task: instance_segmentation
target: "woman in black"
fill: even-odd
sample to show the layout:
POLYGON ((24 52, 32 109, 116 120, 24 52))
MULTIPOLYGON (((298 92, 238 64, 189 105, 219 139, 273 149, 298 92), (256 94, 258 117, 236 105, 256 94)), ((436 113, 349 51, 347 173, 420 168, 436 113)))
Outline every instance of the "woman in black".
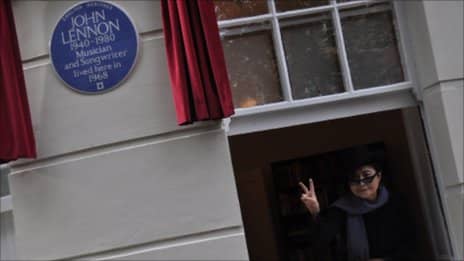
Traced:
POLYGON ((312 179, 309 180, 309 188, 300 182, 302 190, 301 200, 314 218, 311 241, 316 245, 327 245, 339 235, 342 242, 341 259, 353 261, 396 260, 408 260, 412 258, 411 225, 406 217, 404 210, 400 208, 400 202, 393 197, 382 183, 382 166, 367 153, 363 161, 359 161, 347 181, 348 193, 337 200, 328 208, 321 212, 312 179))

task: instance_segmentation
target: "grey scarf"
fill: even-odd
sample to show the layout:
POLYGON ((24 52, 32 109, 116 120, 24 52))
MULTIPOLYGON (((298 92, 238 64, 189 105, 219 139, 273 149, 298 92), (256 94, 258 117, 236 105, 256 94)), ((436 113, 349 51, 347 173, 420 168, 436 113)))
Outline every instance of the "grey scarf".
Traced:
POLYGON ((362 215, 374 210, 386 204, 389 198, 388 190, 383 186, 379 186, 378 195, 376 202, 370 202, 357 197, 351 194, 342 197, 332 204, 343 210, 347 213, 347 240, 348 260, 353 261, 364 261, 369 259, 369 246, 367 233, 362 215))

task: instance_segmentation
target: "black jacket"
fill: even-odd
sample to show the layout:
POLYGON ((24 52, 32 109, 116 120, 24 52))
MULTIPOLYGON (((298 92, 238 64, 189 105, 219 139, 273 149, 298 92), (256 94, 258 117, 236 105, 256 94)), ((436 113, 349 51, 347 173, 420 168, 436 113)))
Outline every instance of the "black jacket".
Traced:
MULTIPOLYGON (((364 222, 367 230, 369 246, 370 258, 383 258, 386 260, 413 260, 415 243, 413 226, 405 208, 400 207, 400 202, 396 199, 391 198, 386 204, 381 207, 363 215, 364 222)), ((331 243, 336 244, 337 260, 346 260, 346 227, 347 213, 336 207, 329 207, 317 217, 310 221, 311 231, 310 241, 314 247, 318 248, 326 246, 331 243)))

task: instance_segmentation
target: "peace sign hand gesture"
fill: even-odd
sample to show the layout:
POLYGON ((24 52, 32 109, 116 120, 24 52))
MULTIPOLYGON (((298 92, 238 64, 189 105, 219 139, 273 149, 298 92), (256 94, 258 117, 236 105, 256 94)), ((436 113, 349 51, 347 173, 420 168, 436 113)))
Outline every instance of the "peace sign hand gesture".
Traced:
POLYGON ((309 182, 309 191, 308 188, 301 182, 299 182, 300 187, 302 188, 303 192, 300 198, 301 200, 312 215, 314 218, 320 211, 319 202, 318 202, 314 187, 314 185, 312 180, 310 177, 309 182))

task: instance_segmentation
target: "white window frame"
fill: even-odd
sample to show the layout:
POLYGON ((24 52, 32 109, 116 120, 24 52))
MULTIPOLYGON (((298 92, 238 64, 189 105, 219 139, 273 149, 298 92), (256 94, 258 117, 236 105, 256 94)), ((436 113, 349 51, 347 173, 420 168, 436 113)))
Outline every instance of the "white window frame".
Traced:
MULTIPOLYGON (((267 0, 269 14, 219 21, 218 25, 221 31, 221 35, 228 35, 224 29, 232 27, 241 26, 246 29, 246 25, 267 21, 272 25, 273 42, 279 75, 281 89, 284 100, 279 102, 265 104, 247 108, 236 108, 235 113, 232 117, 232 123, 237 119, 251 117, 257 119, 259 114, 295 110, 301 110, 308 107, 321 106, 354 100, 365 97, 375 97, 377 100, 383 96, 392 97, 392 93, 412 96, 416 99, 420 98, 418 92, 414 79, 412 79, 410 58, 407 56, 404 27, 400 14, 399 7, 395 1, 385 0, 363 0, 341 3, 337 3, 336 0, 330 0, 330 5, 281 12, 277 13, 274 0, 267 0), (330 12, 332 17, 332 22, 335 30, 336 42, 340 66, 343 77, 345 92, 317 97, 311 97, 296 100, 292 99, 290 81, 288 71, 279 24, 279 19, 284 18, 288 18, 324 12, 330 12), (345 43, 342 32, 342 27, 340 17, 340 11, 349 8, 358 7, 362 7, 368 4, 376 4, 379 3, 390 3, 392 7, 391 10, 395 24, 395 31, 400 58, 404 76, 404 81, 399 83, 364 89, 356 90, 353 87, 345 43)), ((415 102, 410 99, 402 105, 397 103, 395 106, 402 107, 412 106, 415 102)), ((243 131, 239 130, 232 133, 232 135, 239 134, 243 131)), ((385 109, 392 109, 391 106, 386 106, 385 109)))

